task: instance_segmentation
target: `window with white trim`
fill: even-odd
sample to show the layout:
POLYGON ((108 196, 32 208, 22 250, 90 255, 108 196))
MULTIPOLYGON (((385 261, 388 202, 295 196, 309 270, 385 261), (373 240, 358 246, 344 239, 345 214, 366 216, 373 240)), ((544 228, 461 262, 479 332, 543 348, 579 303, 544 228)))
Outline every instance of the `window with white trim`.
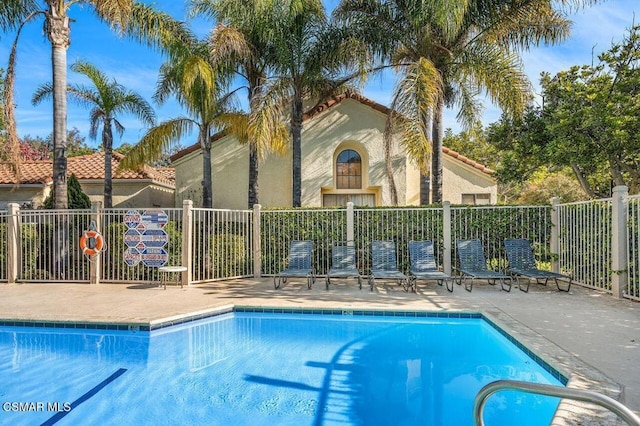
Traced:
POLYGON ((491 202, 491 195, 488 193, 478 193, 476 194, 462 194, 461 199, 461 203, 467 205, 489 205, 491 202))
POLYGON ((355 151, 350 149, 346 149, 339 154, 336 160, 336 189, 362 189, 362 163, 361 156, 355 151))

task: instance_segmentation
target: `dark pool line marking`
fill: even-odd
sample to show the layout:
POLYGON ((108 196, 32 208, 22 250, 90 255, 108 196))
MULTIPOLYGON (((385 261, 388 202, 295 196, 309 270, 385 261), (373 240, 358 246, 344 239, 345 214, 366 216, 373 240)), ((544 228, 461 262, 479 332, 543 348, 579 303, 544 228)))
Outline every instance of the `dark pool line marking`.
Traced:
POLYGON ((68 414, 75 408, 84 402, 92 397, 101 390, 109 384, 115 380, 128 370, 124 368, 120 368, 110 376, 107 378, 73 402, 71 404, 71 410, 64 412, 59 412, 43 423, 42 422, 41 426, 49 426, 53 425, 59 421, 68 414))

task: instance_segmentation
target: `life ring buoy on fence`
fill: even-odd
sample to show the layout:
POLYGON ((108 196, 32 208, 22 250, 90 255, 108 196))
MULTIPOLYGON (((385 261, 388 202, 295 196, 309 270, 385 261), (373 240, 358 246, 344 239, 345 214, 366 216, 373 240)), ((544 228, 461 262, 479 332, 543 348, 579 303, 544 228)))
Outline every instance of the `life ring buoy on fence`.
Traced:
POLYGON ((80 239, 80 247, 82 251, 85 255, 96 255, 103 249, 104 245, 104 240, 102 235, 98 232, 93 230, 89 230, 84 232, 80 239))

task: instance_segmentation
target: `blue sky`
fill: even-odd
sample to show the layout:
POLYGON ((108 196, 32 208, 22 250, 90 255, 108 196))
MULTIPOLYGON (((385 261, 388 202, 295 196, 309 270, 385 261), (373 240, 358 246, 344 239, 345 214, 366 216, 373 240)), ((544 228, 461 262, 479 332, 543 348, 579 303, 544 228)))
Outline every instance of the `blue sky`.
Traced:
MULTIPOLYGON (((72 43, 68 51, 68 65, 80 59, 90 62, 128 88, 136 91, 150 101, 155 89, 157 78, 157 70, 164 60, 160 54, 136 43, 118 37, 104 24, 94 18, 90 9, 75 4, 69 14, 75 21, 72 25, 72 43)), ((575 13, 570 16, 574 23, 571 39, 560 45, 535 48, 523 54, 525 69, 537 92, 539 76, 542 71, 553 73, 566 69, 573 65, 590 64, 593 56, 608 49, 612 42, 620 41, 625 31, 633 24, 636 10, 640 12, 639 0, 610 0, 603 3, 575 13)), ((21 136, 28 135, 46 137, 51 131, 51 103, 46 101, 35 107, 31 105, 32 94, 39 85, 51 80, 50 44, 42 32, 42 21, 34 21, 25 28, 21 37, 18 58, 16 93, 18 131, 21 136)), ((382 76, 372 78, 364 89, 364 95, 382 104, 389 105, 396 77, 390 72, 382 76)), ((125 142, 136 143, 146 130, 134 117, 124 116, 120 119, 126 129, 124 136, 115 140, 115 147, 125 142)), ((69 103, 68 110, 68 128, 77 127, 84 137, 88 134, 88 111, 69 103)), ((154 5, 180 19, 184 18, 183 2, 171 0, 155 0, 154 5)), ((159 121, 182 115, 180 107, 174 102, 168 102, 162 106, 155 106, 159 121)), ((0 67, 5 68, 14 34, 2 34, 0 38, 0 67)), ((486 125, 499 119, 500 111, 485 100, 482 121, 486 125)), ((460 130, 455 117, 457 111, 446 111, 444 125, 456 131, 460 130)), ((192 22, 193 29, 202 36, 207 34, 212 23, 201 20, 192 22)), ((81 77, 69 71, 68 77, 69 83, 86 83, 81 77)), ((339 0, 325 0, 325 6, 331 11, 339 0)), ((182 142, 183 147, 191 144, 195 136, 182 142)), ((99 142, 86 139, 90 146, 98 146, 99 142)))

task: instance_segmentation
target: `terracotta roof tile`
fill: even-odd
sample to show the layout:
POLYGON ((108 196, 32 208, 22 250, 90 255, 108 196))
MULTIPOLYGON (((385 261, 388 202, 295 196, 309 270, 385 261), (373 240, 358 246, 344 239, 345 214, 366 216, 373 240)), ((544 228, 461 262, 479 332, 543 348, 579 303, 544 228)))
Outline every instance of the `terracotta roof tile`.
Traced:
MULTIPOLYGON (((67 158, 67 175, 75 174, 79 180, 104 180, 105 175, 104 160, 104 152, 100 152, 92 154, 67 158)), ((146 165, 141 169, 136 171, 128 170, 119 171, 118 167, 124 155, 113 151, 112 158, 112 167, 113 179, 147 179, 170 185, 175 185, 175 171, 171 172, 166 167, 160 170, 146 165)), ((52 182, 52 162, 49 160, 24 162, 22 166, 21 184, 45 183, 52 182)), ((5 165, 0 165, 0 184, 15 184, 15 177, 11 169, 5 165)))
POLYGON ((446 154, 452 157, 485 173, 489 174, 493 174, 496 172, 491 169, 462 155, 457 152, 446 147, 442 148, 444 154, 446 154))
MULTIPOLYGON (((198 151, 200 148, 200 143, 196 141, 196 143, 188 147, 181 150, 174 154, 170 157, 170 161, 172 162, 189 154, 190 153, 198 151)), ((227 134, 224 132, 219 132, 210 137, 212 143, 224 137, 227 134)))
MULTIPOLYGON (((303 122, 339 104, 346 99, 353 99, 378 111, 388 115, 391 111, 390 108, 352 91, 351 91, 332 97, 323 103, 316 106, 303 115, 303 122)), ((492 174, 496 172, 488 168, 483 165, 465 157, 458 153, 443 146, 443 153, 448 155, 487 174, 492 174)), ((176 153, 170 158, 172 162, 192 152, 197 151, 200 147, 198 142, 176 153)), ((221 133, 212 136, 212 141, 219 139, 225 135, 221 133)))

